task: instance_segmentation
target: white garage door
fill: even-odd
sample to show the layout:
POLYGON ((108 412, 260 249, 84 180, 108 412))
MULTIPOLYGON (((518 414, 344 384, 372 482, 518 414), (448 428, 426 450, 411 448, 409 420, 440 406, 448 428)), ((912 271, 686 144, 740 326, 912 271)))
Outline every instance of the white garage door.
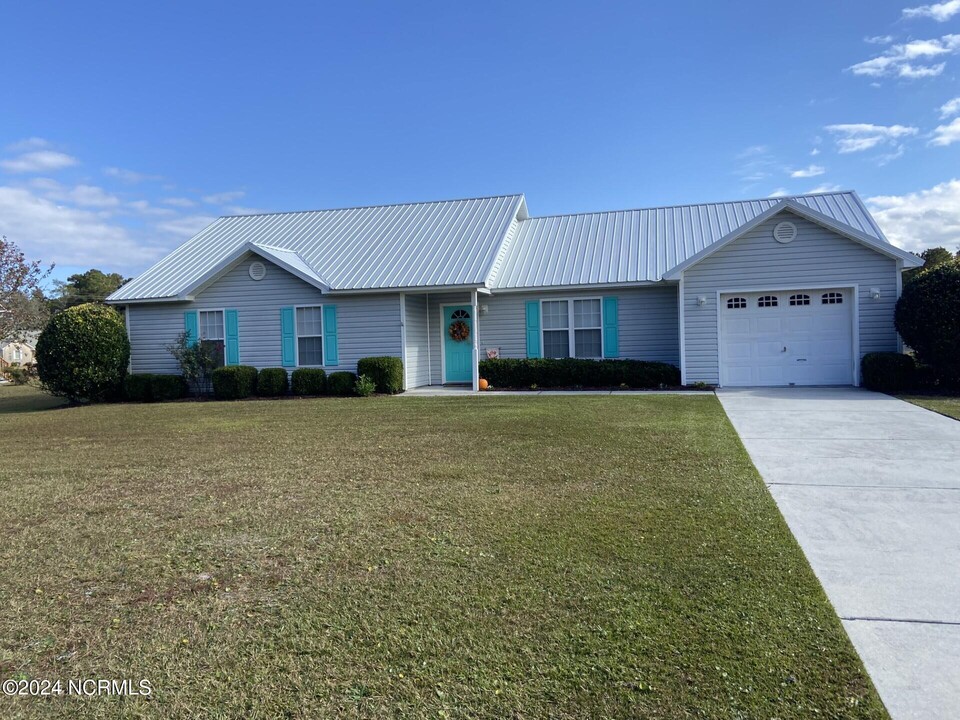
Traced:
POLYGON ((727 386, 846 385, 853 383, 852 317, 853 299, 851 289, 776 291, 721 294, 721 384, 727 386))

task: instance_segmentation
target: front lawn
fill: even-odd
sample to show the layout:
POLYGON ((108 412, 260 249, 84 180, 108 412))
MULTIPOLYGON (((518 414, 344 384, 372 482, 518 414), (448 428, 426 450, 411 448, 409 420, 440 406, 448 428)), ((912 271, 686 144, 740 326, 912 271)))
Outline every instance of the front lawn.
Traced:
POLYGON ((960 395, 903 395, 899 398, 914 404, 960 420, 960 395))
POLYGON ((40 717, 178 717, 794 718, 887 717, 839 622, 714 396, 500 397, 335 399, 97 406, 5 415, 0 472, 0 586, 0 665, 3 677, 147 679, 155 690, 150 698, 0 698, 0 716, 40 717))

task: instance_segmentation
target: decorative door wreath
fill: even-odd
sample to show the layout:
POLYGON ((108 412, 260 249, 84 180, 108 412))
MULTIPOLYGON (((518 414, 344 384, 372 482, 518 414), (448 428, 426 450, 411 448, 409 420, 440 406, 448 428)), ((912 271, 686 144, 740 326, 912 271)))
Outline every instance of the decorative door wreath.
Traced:
POLYGON ((452 321, 448 327, 448 334, 455 342, 462 342, 468 339, 470 335, 470 326, 464 321, 470 317, 469 313, 462 309, 457 309, 451 315, 452 321))

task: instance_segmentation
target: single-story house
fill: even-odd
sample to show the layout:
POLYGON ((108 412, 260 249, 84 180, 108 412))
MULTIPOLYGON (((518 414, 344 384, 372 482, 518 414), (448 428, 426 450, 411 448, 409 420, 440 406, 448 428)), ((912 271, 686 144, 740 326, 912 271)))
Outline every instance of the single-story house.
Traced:
POLYGON ((38 333, 28 333, 24 336, 19 338, 8 338, 0 342, 0 366, 19 365, 27 365, 32 364, 35 360, 35 349, 38 336, 38 333))
POLYGON ((132 347, 132 372, 178 372, 166 348, 184 330, 221 348, 224 363, 355 371, 359 358, 387 354, 403 358, 406 387, 478 382, 478 359, 560 357, 643 359, 677 364, 684 382, 723 385, 858 385, 860 357, 871 351, 896 351, 901 345, 892 321, 903 269, 922 265, 918 257, 890 244, 855 192, 835 192, 779 198, 531 218, 523 195, 314 211, 221 217, 106 300, 124 311, 132 347))

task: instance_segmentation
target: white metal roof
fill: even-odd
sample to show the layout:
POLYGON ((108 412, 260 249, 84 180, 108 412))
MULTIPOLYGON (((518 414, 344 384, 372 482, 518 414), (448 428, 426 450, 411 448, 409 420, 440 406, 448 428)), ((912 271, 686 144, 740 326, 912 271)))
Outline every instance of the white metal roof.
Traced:
POLYGON ((494 290, 658 282, 672 271, 776 208, 810 208, 818 218, 851 229, 851 235, 897 257, 908 254, 889 244, 855 192, 838 192, 765 199, 530 218, 522 195, 333 210, 223 217, 108 298, 115 303, 185 298, 246 252, 257 252, 324 290, 343 291, 460 286, 488 287, 494 290))
POLYGON ((179 298, 196 285, 198 281, 248 243, 290 253, 334 290, 352 290, 470 285, 482 287, 510 226, 518 216, 527 217, 522 194, 484 198, 317 211, 222 217, 108 298, 111 302, 179 298))
POLYGON ((660 281, 667 272, 768 210, 790 199, 885 243, 886 239, 854 192, 838 192, 778 198, 530 218, 521 223, 490 286, 497 289, 652 282, 660 281))

